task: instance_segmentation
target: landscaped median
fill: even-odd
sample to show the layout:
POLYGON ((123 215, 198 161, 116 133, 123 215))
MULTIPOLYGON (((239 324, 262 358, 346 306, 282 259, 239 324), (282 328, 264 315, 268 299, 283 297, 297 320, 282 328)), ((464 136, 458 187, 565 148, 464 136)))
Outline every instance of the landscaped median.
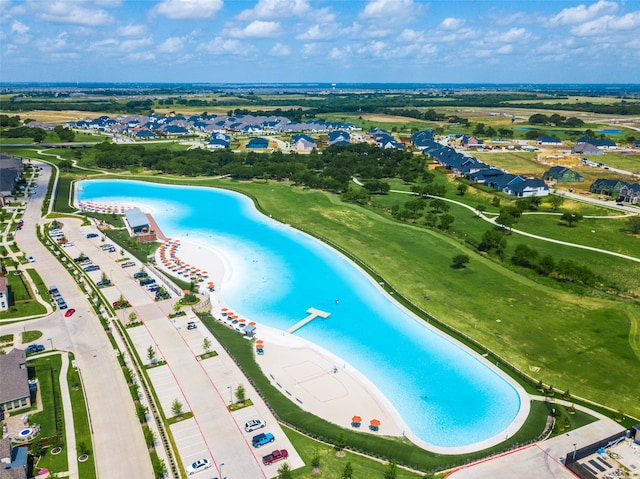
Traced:
MULTIPOLYGON (((254 359, 252 344, 236 332, 221 324, 209 314, 199 314, 200 319, 229 353, 265 400, 276 416, 282 423, 308 436, 330 444, 337 444, 344 437, 347 449, 364 454, 376 459, 392 461, 416 470, 434 472, 446 469, 516 448, 536 440, 543 432, 550 412, 545 403, 537 401, 532 402, 531 411, 525 425, 515 434, 499 445, 474 453, 447 456, 428 452, 404 438, 382 437, 360 433, 340 427, 303 410, 287 398, 271 384, 254 359)), ((310 459, 302 457, 306 462, 310 459)))

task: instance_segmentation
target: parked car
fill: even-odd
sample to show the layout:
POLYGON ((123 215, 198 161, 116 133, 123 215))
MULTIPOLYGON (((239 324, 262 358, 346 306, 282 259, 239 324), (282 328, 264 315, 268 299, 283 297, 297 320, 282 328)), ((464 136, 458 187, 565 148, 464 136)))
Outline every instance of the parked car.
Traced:
POLYGON ((29 256, 28 259, 28 261, 32 263, 35 262, 35 258, 33 256, 29 256))
POLYGON ((113 248, 114 248, 113 244, 104 244, 106 245, 102 245, 101 248, 103 250, 107 250, 113 248))
POLYGON ((86 236, 86 238, 95 238, 99 236, 97 233, 88 233, 86 236))
POLYGON ((155 279, 151 278, 144 278, 140 279, 139 283, 141 286, 145 286, 149 285, 154 284, 156 283, 155 279))
POLYGON ((121 267, 123 268, 132 267, 136 265, 137 264, 133 261, 128 261, 121 263, 121 267))
POLYGON ((260 429, 266 426, 265 422, 259 419, 254 419, 245 423, 245 431, 247 432, 251 432, 255 430, 260 429))
POLYGON ((252 443, 253 447, 257 448, 269 443, 273 442, 275 439, 272 433, 261 433, 252 437, 252 443))
POLYGON ((34 353, 41 352, 45 350, 45 348, 43 345, 39 344, 32 344, 27 347, 27 351, 30 353, 34 353))
POLYGON ((196 323, 192 321, 191 321, 187 323, 187 329, 189 330, 196 329, 197 327, 196 323))
POLYGON ((137 272, 133 274, 134 279, 137 279, 144 278, 148 277, 148 273, 144 272, 137 272))
POLYGON ((275 450, 270 454, 263 456, 262 461, 264 465, 268 465, 273 463, 288 458, 288 452, 285 448, 281 450, 275 450))
POLYGON ((66 311, 64 315, 66 317, 70 317, 74 314, 76 310, 72 308, 66 311))
POLYGON ((99 287, 103 287, 111 285, 111 281, 107 279, 108 280, 102 280, 97 282, 96 285, 99 287))
POLYGON ((155 284, 151 284, 146 287, 147 291, 152 292, 156 292, 160 290, 160 286, 158 284, 154 283, 155 284))
POLYGON ((156 300, 170 299, 170 294, 166 291, 157 291, 155 297, 156 300))
POLYGON ((207 469, 211 467, 211 463, 208 459, 204 458, 194 462, 186 468, 187 475, 192 475, 207 469))
POLYGON ((74 243, 69 241, 67 241, 61 245, 64 247, 67 247, 74 246, 74 243))
POLYGON ((67 309, 68 307, 67 303, 63 300, 59 301, 58 300, 58 305, 61 310, 67 309))
POLYGON ((85 267, 84 266, 84 271, 88 272, 100 270, 100 266, 93 264, 92 264, 85 267))

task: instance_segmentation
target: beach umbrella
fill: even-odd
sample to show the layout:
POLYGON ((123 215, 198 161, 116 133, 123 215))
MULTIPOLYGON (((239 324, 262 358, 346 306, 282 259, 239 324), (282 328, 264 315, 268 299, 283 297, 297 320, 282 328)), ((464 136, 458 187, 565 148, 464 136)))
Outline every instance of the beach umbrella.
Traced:
POLYGON ((373 419, 370 421, 370 425, 375 427, 379 427, 380 425, 380 421, 377 419, 373 419))
POLYGON ((355 423, 361 423, 362 421, 361 417, 359 416, 353 416, 352 418, 352 422, 355 423))
POLYGON ((254 321, 250 322, 249 321, 249 325, 254 326, 256 325, 256 322, 252 322, 254 321))
POLYGON ((206 271, 202 271, 202 275, 203 273, 205 275, 209 273, 206 271))

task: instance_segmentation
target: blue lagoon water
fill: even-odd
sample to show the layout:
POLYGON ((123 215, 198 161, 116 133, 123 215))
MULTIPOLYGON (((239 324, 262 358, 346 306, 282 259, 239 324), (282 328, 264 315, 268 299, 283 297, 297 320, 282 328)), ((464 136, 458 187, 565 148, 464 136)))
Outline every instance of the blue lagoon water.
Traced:
MULTIPOLYGON (((220 289, 227 305, 241 316, 284 331, 306 316, 306 310, 312 307, 331 313, 327 319, 316 319, 294 333, 333 353, 365 375, 388 399, 414 434, 427 443, 441 447, 464 446, 488 439, 503 432, 516 417, 520 408, 520 398, 514 387, 479 358, 417 320, 386 295, 365 275, 348 260, 317 240, 257 212, 249 198, 232 192, 209 188, 169 186, 130 181, 93 180, 79 182, 78 200, 102 203, 136 205, 152 213, 163 233, 171 238, 185 238, 208 244, 225 255, 231 266, 220 289)), ((349 413, 357 413, 357 404, 349 413)))

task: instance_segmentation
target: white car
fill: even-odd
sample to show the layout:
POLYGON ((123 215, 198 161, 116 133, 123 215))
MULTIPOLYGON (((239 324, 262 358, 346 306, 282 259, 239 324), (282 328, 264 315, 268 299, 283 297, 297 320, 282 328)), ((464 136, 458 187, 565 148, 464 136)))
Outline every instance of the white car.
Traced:
POLYGON ((192 475, 202 471, 211 467, 211 463, 208 459, 204 458, 194 462, 186 468, 187 475, 192 475))
POLYGON ((63 247, 67 247, 74 246, 74 243, 72 242, 66 241, 68 242, 63 243, 62 245, 63 247))
POLYGON ((28 261, 33 263, 34 261, 35 263, 35 258, 33 256, 29 256, 28 259, 28 261))
POLYGON ((245 425, 245 431, 247 432, 251 432, 265 427, 266 423, 263 421, 259 419, 255 419, 248 421, 245 425))

